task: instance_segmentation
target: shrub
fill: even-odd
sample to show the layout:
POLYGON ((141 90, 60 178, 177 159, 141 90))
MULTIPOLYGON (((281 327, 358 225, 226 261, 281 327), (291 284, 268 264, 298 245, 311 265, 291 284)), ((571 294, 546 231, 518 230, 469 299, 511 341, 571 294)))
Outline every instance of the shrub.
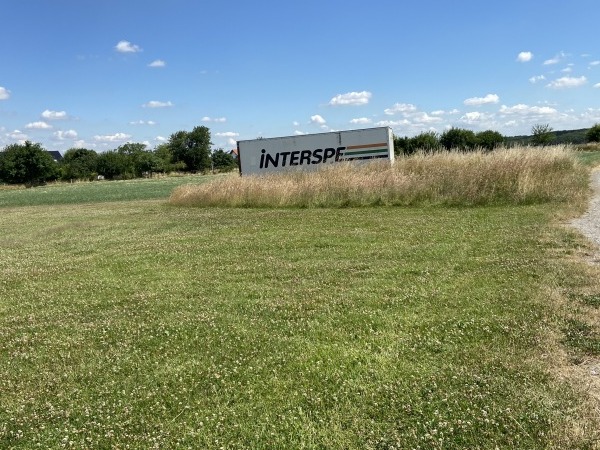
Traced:
POLYGON ((501 146, 504 145, 504 138, 501 133, 491 130, 485 130, 487 131, 480 132, 476 134, 477 145, 482 148, 488 150, 492 150, 501 146))
POLYGON ((589 142, 600 142, 600 124, 598 123, 591 128, 586 132, 586 141, 589 142))
POLYGON ((473 150, 477 145, 477 139, 473 131, 459 128, 454 128, 454 127, 442 133, 440 140, 440 144, 448 150, 473 150))

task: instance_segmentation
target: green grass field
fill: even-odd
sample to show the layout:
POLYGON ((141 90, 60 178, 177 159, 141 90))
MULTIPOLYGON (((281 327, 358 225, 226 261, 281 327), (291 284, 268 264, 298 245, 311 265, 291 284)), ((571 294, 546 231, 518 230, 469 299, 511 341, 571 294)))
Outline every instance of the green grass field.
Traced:
POLYGON ((594 448, 598 419, 583 408, 584 397, 578 389, 555 375, 568 322, 564 311, 582 307, 572 292, 596 287, 573 258, 583 242, 573 231, 557 225, 557 215, 564 216, 565 206, 553 204, 467 208, 417 207, 317 208, 311 209, 181 208, 168 205, 164 179, 125 184, 130 193, 106 194, 120 183, 98 183, 30 189, 17 200, 14 191, 0 191, 0 382, 0 448, 331 448, 335 449, 594 448), (70 192, 61 200, 54 197, 56 192, 70 192))

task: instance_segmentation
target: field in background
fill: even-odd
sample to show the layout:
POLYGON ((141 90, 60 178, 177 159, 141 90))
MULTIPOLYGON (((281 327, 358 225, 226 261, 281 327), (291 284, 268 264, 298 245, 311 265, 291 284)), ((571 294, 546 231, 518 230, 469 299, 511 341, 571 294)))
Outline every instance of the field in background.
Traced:
MULTIPOLYGON (((599 420, 578 387, 554 375, 573 358, 587 358, 592 350, 569 344, 571 337, 580 338, 573 313, 587 308, 600 292, 597 273, 574 260, 585 244, 573 231, 555 225, 572 205, 553 203, 472 207, 272 208, 175 208, 163 200, 105 202, 106 196, 89 192, 66 204, 0 207, 0 417, 0 447, 7 448, 221 448, 595 448, 599 420)), ((155 180, 133 186, 129 199, 148 199, 155 180)), ((105 183, 73 185, 74 189, 104 188, 105 183)), ((14 192, 0 191, 0 202, 14 192)))
POLYGON ((68 183, 52 183, 45 186, 27 189, 23 186, 0 186, 0 207, 46 205, 55 205, 143 200, 168 198, 173 189, 183 184, 192 183, 199 184, 223 175, 184 175, 182 176, 164 176, 153 178, 116 181, 103 181, 68 183))

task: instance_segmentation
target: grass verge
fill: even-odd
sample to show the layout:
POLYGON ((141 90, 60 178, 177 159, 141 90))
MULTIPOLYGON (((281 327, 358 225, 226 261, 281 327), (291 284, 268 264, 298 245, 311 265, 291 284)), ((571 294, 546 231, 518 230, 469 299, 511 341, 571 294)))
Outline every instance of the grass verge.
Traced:
POLYGON ((96 205, 7 208, 0 217, 2 257, 0 271, 0 448, 345 448, 592 448, 594 421, 581 411, 579 392, 550 376, 546 335, 556 329, 557 312, 546 296, 548 286, 556 288, 563 266, 549 262, 570 235, 550 226, 554 211, 546 205, 463 208, 358 208, 290 209, 174 208, 159 202, 124 202, 96 205), (580 435, 572 433, 573 424, 589 431, 580 435))

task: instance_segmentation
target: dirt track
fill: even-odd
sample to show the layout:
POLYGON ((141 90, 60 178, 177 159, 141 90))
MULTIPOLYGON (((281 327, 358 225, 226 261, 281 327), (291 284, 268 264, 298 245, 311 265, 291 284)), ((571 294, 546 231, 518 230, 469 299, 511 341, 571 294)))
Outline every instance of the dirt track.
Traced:
POLYGON ((591 262, 596 264, 600 264, 600 169, 597 169, 592 172, 592 184, 594 191, 594 195, 591 201, 588 209, 584 215, 579 218, 572 221, 572 225, 576 228, 589 239, 597 245, 597 251, 591 262))

